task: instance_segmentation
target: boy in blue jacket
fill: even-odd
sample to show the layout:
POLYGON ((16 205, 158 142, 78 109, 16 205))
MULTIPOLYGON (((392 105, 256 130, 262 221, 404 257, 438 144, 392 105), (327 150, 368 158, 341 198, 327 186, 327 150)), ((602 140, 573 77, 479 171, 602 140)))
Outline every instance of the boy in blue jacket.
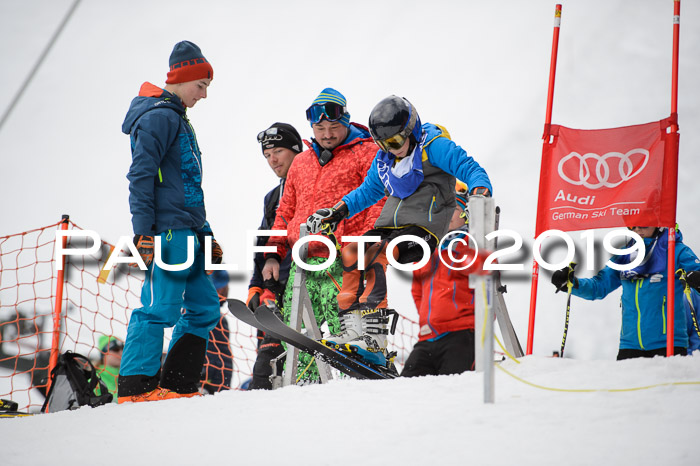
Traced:
MULTIPOLYGON (((667 272, 668 236, 666 228, 651 227, 630 227, 643 238, 645 246, 645 258, 641 264, 631 270, 617 271, 607 266, 594 277, 587 279, 579 279, 575 277, 572 266, 566 267, 553 273, 551 281, 559 291, 566 291, 569 282, 573 283, 572 294, 590 300, 601 299, 622 285, 622 326, 620 334, 620 343, 617 360, 642 357, 662 356, 666 354, 667 298, 667 272)), ((688 346, 688 336, 684 303, 684 287, 680 280, 676 278, 674 288, 674 354, 685 354, 688 346)), ((675 262, 676 268, 691 271, 688 276, 695 287, 700 288, 700 273, 700 261, 690 248, 682 243, 682 233, 676 229, 675 262)), ((613 257, 613 261, 619 264, 629 263, 633 258, 629 255, 613 257)))
MULTIPOLYGON (((341 335, 332 337, 332 343, 338 347, 357 353, 368 361, 380 365, 385 365, 389 316, 393 311, 387 309, 386 268, 388 261, 386 254, 387 243, 400 235, 413 235, 428 243, 431 255, 446 232, 456 206, 454 186, 457 178, 468 184, 471 194, 490 196, 492 191, 490 180, 484 169, 459 146, 452 142, 446 128, 429 123, 422 124, 415 108, 407 99, 392 95, 379 102, 371 112, 369 120, 370 133, 380 148, 361 186, 347 194, 334 208, 320 210, 310 217, 307 223, 312 233, 335 227, 340 220, 357 214, 387 196, 386 203, 373 229, 363 235, 379 237, 380 241, 371 244, 365 251, 365 270, 359 270, 357 243, 348 244, 342 251, 343 281, 338 300, 343 331, 341 335)), ((403 241, 393 250, 394 259, 402 265, 420 260, 424 250, 419 242, 403 241)))
MULTIPOLYGON (((134 310, 130 316, 118 383, 118 403, 148 401, 195 395, 205 357, 208 335, 219 320, 219 302, 216 291, 204 268, 204 237, 214 235, 207 221, 202 188, 202 157, 194 131, 185 111, 207 96, 207 89, 213 77, 213 70, 197 45, 184 40, 175 45, 169 60, 170 68, 164 89, 149 83, 143 83, 139 94, 132 102, 122 127, 123 132, 131 137, 132 163, 128 174, 134 241, 147 270, 141 294, 142 307, 134 310), (182 271, 168 271, 153 263, 155 236, 160 236, 162 262, 173 265, 186 263, 188 238, 195 240, 195 255, 193 263, 182 271), (175 326, 168 354, 161 370, 164 328, 175 326)), ((212 237, 212 264, 221 263, 221 249, 212 237)))

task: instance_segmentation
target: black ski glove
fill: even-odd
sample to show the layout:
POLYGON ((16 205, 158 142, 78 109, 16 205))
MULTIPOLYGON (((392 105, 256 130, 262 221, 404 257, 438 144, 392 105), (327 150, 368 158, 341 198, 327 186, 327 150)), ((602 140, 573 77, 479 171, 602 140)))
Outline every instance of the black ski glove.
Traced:
POLYGON ((246 304, 253 313, 260 305, 260 298, 263 290, 259 287, 249 287, 249 293, 248 298, 246 304))
POLYGON ((335 231, 340 221, 341 221, 348 215, 349 211, 347 205, 342 201, 341 201, 333 207, 320 209, 308 218, 306 224, 310 233, 317 234, 329 227, 331 231, 335 231))
POLYGON ((684 269, 680 269, 675 272, 684 287, 688 286, 700 292, 700 271, 691 271, 686 273, 684 269))
POLYGON ((554 284, 557 289, 556 292, 562 291, 567 292, 567 283, 572 282, 574 288, 578 288, 579 284, 577 279, 574 274, 574 269, 576 265, 573 261, 570 265, 554 272, 551 279, 552 284, 554 284))

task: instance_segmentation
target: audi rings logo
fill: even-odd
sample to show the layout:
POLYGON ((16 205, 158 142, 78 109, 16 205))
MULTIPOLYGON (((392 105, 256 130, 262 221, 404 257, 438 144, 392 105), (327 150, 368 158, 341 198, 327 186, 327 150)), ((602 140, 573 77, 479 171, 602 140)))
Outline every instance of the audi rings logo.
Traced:
POLYGON ((575 151, 562 158, 558 165, 558 172, 560 177, 567 182, 574 185, 581 185, 590 189, 597 189, 602 187, 613 188, 639 174, 647 165, 649 158, 649 150, 637 148, 631 150, 624 154, 617 152, 609 152, 602 156, 594 153, 588 153, 581 155, 575 151))

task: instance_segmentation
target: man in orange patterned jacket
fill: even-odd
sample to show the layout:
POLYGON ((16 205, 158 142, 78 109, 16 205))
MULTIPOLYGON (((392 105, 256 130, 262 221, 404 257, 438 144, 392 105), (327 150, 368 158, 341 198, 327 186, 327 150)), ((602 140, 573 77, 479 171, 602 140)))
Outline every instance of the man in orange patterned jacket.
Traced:
MULTIPOLYGON (((307 110, 307 119, 311 125, 314 137, 307 150, 296 156, 289 170, 284 192, 276 214, 273 230, 287 230, 287 237, 277 236, 270 237, 267 246, 277 246, 277 253, 267 253, 262 275, 264 280, 278 280, 280 261, 299 238, 300 225, 305 224, 308 217, 322 207, 333 204, 362 183, 378 150, 366 127, 356 123, 351 123, 345 97, 335 89, 325 88, 307 110)), ((326 321, 332 334, 339 334, 338 306, 336 297, 342 283, 342 262, 338 258, 329 268, 317 272, 306 271, 307 288, 318 325, 326 321)), ((382 199, 376 205, 357 215, 340 223, 335 233, 339 241, 342 236, 360 236, 374 225, 384 204, 382 199)), ((325 262, 328 257, 327 247, 318 242, 311 242, 306 263, 313 265, 325 262)), ((291 268, 282 306, 284 318, 288 322, 291 305, 292 287, 297 267, 294 262, 291 268)), ((300 360, 302 368, 306 366, 304 356, 300 360)), ((314 378, 314 370, 309 377, 314 378)))

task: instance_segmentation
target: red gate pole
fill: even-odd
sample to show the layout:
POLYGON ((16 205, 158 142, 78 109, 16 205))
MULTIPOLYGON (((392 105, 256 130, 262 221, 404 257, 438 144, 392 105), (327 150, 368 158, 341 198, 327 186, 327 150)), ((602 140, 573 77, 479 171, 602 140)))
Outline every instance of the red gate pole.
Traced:
MULTIPOLYGON (((56 365, 59 353, 61 319, 64 282, 64 262, 57 272, 56 294, 55 301, 53 319, 53 326, 51 350, 49 365, 49 374, 47 388, 47 393, 50 388, 51 382, 51 373, 56 365)), ((69 215, 63 215, 60 224, 60 229, 64 231, 68 230, 69 215)), ((65 249, 67 241, 67 237, 63 235, 62 242, 62 247, 65 249)), ((62 256, 62 261, 65 261, 62 256)))
MULTIPOLYGON (((549 143, 549 137, 552 115, 553 99, 558 49, 559 35, 561 19, 562 4, 557 4, 555 8, 555 12, 551 58, 545 125, 543 137, 544 141, 543 144, 549 143)), ((539 267, 536 261, 533 259, 531 286, 530 306, 529 311, 528 331, 526 351, 526 355, 532 354, 534 337, 534 329, 538 282, 539 276, 539 267)))
MULTIPOLYGON (((675 223, 676 217, 674 204, 674 219, 673 224, 668 230, 668 250, 667 291, 668 324, 667 325, 667 357, 672 356, 674 351, 675 287, 675 223)), ((679 47, 680 7, 680 0, 674 0, 673 31, 672 83, 672 90, 671 109, 672 117, 677 115, 678 89, 679 47)), ((678 146, 675 142, 677 141, 678 125, 674 123, 670 126, 670 131, 673 136, 675 156, 676 161, 674 173, 672 173, 674 180, 673 186, 677 197, 677 186, 678 146)))

